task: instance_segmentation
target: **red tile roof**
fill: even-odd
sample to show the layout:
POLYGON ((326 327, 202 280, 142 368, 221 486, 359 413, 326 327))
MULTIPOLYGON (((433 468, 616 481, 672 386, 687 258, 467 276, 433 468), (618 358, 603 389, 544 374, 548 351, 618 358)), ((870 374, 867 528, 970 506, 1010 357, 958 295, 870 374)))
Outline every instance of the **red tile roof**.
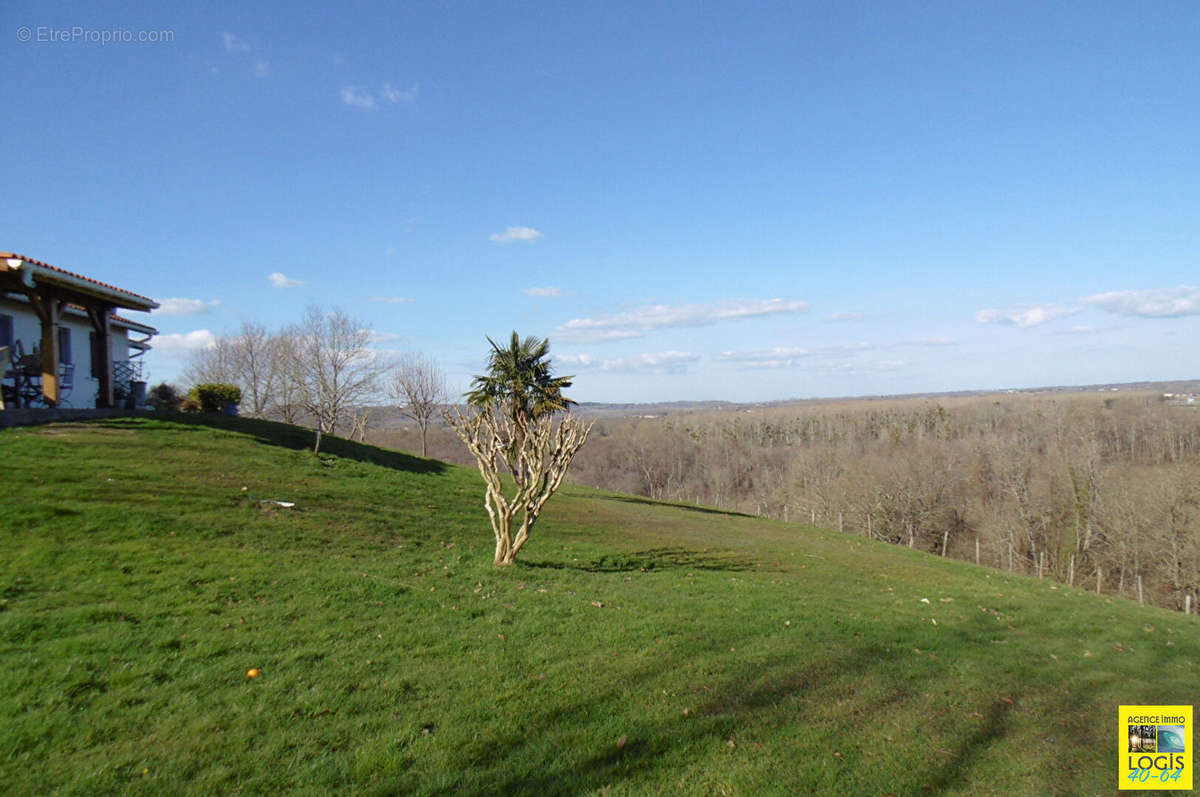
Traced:
POLYGON ((154 330, 153 334, 157 335, 157 330, 153 327, 145 323, 123 317, 114 313, 111 317, 112 321, 122 323, 128 326, 136 327, 141 330, 147 329, 154 330))
MULTIPOLYGON (((135 326, 139 328, 150 329, 155 329, 144 322, 134 320, 121 316, 114 312, 109 314, 111 320, 127 325, 135 326)), ((65 306, 69 308, 85 313, 87 312, 87 308, 77 304, 69 303, 65 306)))
POLYGON ((129 295, 155 304, 153 299, 85 276, 77 273, 66 270, 42 261, 18 254, 6 252, 0 252, 0 259, 20 259, 40 267, 100 286, 109 290, 129 295))

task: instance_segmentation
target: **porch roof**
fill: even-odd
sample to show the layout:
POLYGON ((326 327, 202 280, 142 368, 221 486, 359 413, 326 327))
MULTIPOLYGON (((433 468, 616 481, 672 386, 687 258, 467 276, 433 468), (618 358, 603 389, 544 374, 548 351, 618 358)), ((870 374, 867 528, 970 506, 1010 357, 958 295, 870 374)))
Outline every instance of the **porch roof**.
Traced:
POLYGON ((5 281, 4 276, 17 277, 26 288, 33 288, 35 284, 53 285, 80 296, 95 297, 116 307, 142 311, 149 311, 158 308, 160 304, 150 298, 52 265, 23 255, 7 252, 0 252, 0 289, 5 281))

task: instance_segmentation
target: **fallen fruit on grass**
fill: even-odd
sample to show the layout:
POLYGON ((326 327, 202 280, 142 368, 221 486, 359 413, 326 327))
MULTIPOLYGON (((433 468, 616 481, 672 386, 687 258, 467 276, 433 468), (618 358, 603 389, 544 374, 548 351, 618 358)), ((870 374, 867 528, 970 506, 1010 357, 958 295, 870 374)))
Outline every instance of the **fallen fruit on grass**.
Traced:
POLYGON ((257 678, 261 674, 261 670, 258 668, 252 668, 247 671, 247 677, 252 679, 257 678))

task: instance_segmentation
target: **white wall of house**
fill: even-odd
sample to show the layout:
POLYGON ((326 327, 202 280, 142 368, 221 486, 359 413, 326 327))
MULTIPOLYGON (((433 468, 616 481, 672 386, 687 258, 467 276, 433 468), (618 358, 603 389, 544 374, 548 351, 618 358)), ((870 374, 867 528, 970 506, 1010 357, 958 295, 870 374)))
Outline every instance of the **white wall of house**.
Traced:
MULTIPOLYGON (((92 328, 89 320, 83 312, 69 308, 63 311, 60 328, 69 331, 71 361, 74 365, 73 386, 70 392, 63 391, 59 406, 74 408, 94 408, 99 391, 99 380, 92 376, 91 349, 91 336, 92 328)), ((35 346, 40 348, 41 326, 38 317, 27 303, 0 296, 0 335, 3 335, 8 324, 5 315, 11 319, 13 341, 19 341, 26 354, 32 353, 35 346)), ((113 363, 129 361, 131 353, 127 328, 114 320, 111 324, 111 341, 113 363)))

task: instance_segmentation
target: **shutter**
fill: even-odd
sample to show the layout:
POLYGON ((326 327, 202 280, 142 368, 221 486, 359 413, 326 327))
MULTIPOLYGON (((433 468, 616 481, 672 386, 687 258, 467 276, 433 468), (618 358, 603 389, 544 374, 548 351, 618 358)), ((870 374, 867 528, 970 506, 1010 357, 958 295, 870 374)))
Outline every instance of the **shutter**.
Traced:
POLYGON ((74 361, 72 359, 71 338, 71 330, 66 327, 58 327, 59 360, 60 364, 70 364, 74 361))
POLYGON ((95 331, 89 333, 90 337, 89 339, 91 358, 90 369, 92 378, 97 379, 101 378, 101 368, 104 360, 103 353, 99 343, 99 337, 95 331))

